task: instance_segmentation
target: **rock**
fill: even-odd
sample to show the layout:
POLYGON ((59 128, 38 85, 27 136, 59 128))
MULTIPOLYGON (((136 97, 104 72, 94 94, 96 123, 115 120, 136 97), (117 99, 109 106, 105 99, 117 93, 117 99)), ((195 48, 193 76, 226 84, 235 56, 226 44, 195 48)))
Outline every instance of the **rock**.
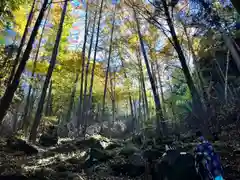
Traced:
POLYGON ((58 138, 57 136, 53 136, 48 134, 44 134, 40 136, 39 140, 39 144, 45 147, 49 147, 54 146, 58 143, 58 138))
POLYGON ((100 142, 102 140, 97 139, 94 137, 89 137, 89 138, 82 140, 78 140, 75 144, 77 147, 82 148, 92 148, 103 149, 103 147, 100 142))
POLYGON ((7 179, 11 180, 9 179, 14 180, 26 180, 30 179, 26 176, 22 175, 0 175, 0 179, 7 179))
POLYGON ((146 150, 143 152, 143 156, 147 161, 151 161, 150 162, 159 158, 163 155, 163 151, 158 150, 160 149, 151 148, 146 150))
POLYGON ((118 176, 124 175, 128 176, 133 177, 141 176, 145 171, 145 167, 143 166, 137 166, 130 163, 126 163, 122 164, 118 163, 119 164, 111 164, 110 166, 112 170, 113 174, 113 175, 118 176))
POLYGON ((122 144, 117 143, 113 142, 111 142, 106 148, 106 150, 113 150, 113 149, 122 147, 122 144))
POLYGON ((136 152, 138 153, 135 153, 128 158, 132 165, 133 164, 135 166, 145 166, 145 161, 143 157, 142 153, 136 152))
POLYGON ((94 148, 90 148, 88 151, 88 152, 86 156, 85 162, 85 166, 86 168, 90 168, 92 165, 97 164, 101 162, 103 162, 109 160, 111 157, 108 153, 103 150, 94 148))
POLYGON ((170 151, 166 153, 160 161, 156 164, 155 168, 155 172, 153 175, 153 179, 155 180, 160 179, 176 180, 180 180, 184 179, 188 180, 189 179, 200 180, 200 178, 197 174, 194 164, 195 162, 194 157, 190 154, 185 152, 181 152, 176 150, 170 150, 170 151))
POLYGON ((50 150, 51 152, 62 153, 67 153, 76 151, 79 149, 75 146, 73 145, 75 144, 72 144, 68 143, 70 144, 65 144, 59 145, 59 146, 55 148, 50 150))
POLYGON ((17 138, 12 137, 12 138, 7 139, 7 147, 15 151, 22 151, 27 155, 33 155, 38 153, 38 150, 34 147, 30 145, 25 141, 17 138))
POLYGON ((140 150, 133 145, 128 145, 122 149, 121 150, 119 154, 120 155, 127 156, 127 157, 134 154, 134 153, 139 151, 140 150))

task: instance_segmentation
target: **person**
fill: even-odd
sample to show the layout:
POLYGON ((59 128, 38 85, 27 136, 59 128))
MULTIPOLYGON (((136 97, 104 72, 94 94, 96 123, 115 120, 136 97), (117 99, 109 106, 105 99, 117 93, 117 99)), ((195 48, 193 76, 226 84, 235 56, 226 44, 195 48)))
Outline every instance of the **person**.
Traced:
POLYGON ((223 169, 221 164, 220 159, 216 152, 214 151, 213 147, 204 137, 200 131, 197 131, 196 134, 197 139, 199 143, 198 144, 194 150, 195 161, 195 165, 198 172, 202 177, 204 180, 206 177, 216 180, 223 180, 223 169), (202 167, 206 166, 205 167, 205 168, 202 167), (205 171, 207 170, 208 172, 205 171), (209 177, 206 176, 211 176, 209 177))

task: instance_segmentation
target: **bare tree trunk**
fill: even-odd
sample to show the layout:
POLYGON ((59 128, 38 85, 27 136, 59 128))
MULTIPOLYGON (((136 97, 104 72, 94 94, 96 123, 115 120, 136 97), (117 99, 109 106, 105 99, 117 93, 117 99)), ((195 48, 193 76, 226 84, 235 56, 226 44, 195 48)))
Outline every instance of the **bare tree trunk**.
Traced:
POLYGON ((30 12, 28 18, 27 23, 25 27, 23 35, 21 40, 20 45, 17 52, 16 58, 15 58, 13 67, 11 71, 8 83, 9 86, 11 84, 15 74, 16 69, 18 65, 20 56, 22 52, 22 50, 26 40, 28 32, 28 29, 30 26, 31 25, 34 14, 34 9, 36 1, 37 0, 34 0, 32 4, 30 12))
POLYGON ((165 98, 164 97, 163 89, 162 80, 160 72, 161 72, 160 69, 159 65, 157 61, 155 61, 157 70, 158 78, 159 88, 161 97, 162 105, 162 109, 164 114, 166 115, 165 98))
MULTIPOLYGON (((129 93, 128 94, 130 107, 131 115, 133 120, 136 118, 134 114, 133 106, 132 99, 129 87, 128 86, 128 91, 129 93)), ((124 66, 125 68, 124 64, 123 59, 121 55, 120 54, 121 65, 124 70, 124 66)), ((125 69, 124 71, 124 78, 127 80, 128 79, 127 74, 125 69)))
POLYGON ((107 66, 105 78, 104 92, 102 106, 103 106, 102 113, 102 117, 104 116, 105 108, 105 103, 107 88, 108 76, 110 67, 110 63, 112 50, 113 34, 114 33, 115 21, 116 7, 116 5, 113 13, 113 17, 112 24, 111 33, 110 42, 108 55, 107 66))
POLYGON ((92 26, 91 36, 90 40, 90 44, 88 53, 88 57, 86 67, 85 74, 84 91, 84 98, 83 103, 84 101, 83 107, 83 111, 82 116, 83 116, 82 118, 84 122, 85 125, 87 123, 85 122, 88 117, 89 114, 87 113, 89 108, 91 107, 89 106, 88 108, 85 103, 87 102, 88 105, 90 105, 90 103, 91 102, 87 101, 87 94, 88 78, 89 68, 90 64, 92 48, 94 36, 94 33, 96 24, 97 12, 97 7, 94 13, 94 18, 92 26))
POLYGON ((82 51, 82 62, 81 77, 81 81, 80 92, 78 108, 77 113, 77 128, 79 132, 79 130, 81 121, 84 121, 80 118, 84 117, 82 115, 83 113, 82 108, 83 100, 82 102, 83 96, 83 88, 84 80, 85 64, 85 57, 86 45, 88 33, 88 28, 90 24, 90 20, 89 18, 89 23, 87 23, 88 19, 88 1, 87 3, 85 19, 85 30, 83 46, 82 51))
POLYGON ((228 102, 228 93, 227 95, 228 89, 227 91, 228 83, 228 75, 229 63, 230 57, 230 53, 228 50, 227 57, 226 67, 225 78, 225 88, 224 86, 225 91, 224 89, 225 93, 224 92, 225 96, 225 100, 227 104, 228 102))
POLYGON ((157 128, 157 133, 161 134, 161 127, 162 124, 162 127, 165 134, 166 131, 165 123, 164 119, 161 106, 160 100, 157 92, 156 85, 153 78, 149 64, 148 57, 147 59, 147 54, 145 49, 144 44, 141 33, 140 28, 140 27, 136 12, 134 7, 133 6, 134 17, 136 21, 138 35, 140 42, 142 52, 145 62, 147 69, 148 74, 152 89, 153 92, 156 109, 157 128), (160 121, 161 123, 161 124, 160 126, 160 121))
POLYGON ((105 1, 101 0, 101 3, 99 11, 98 25, 97 28, 96 40, 95 47, 93 62, 93 65, 91 75, 91 79, 89 91, 89 101, 88 99, 90 106, 91 108, 92 93, 94 78, 94 74, 96 62, 96 58, 98 47, 99 35, 100 31, 101 17, 102 16, 103 2, 105 1))
POLYGON ((34 142, 36 141, 37 129, 40 123, 40 121, 42 116, 42 112, 46 94, 47 89, 53 72, 55 66, 57 54, 58 54, 58 49, 62 33, 63 25, 67 9, 67 7, 68 1, 65 1, 64 4, 61 16, 59 27, 57 34, 55 43, 52 54, 51 58, 50 63, 46 77, 43 87, 40 99, 36 113, 33 125, 30 133, 29 140, 34 142))
POLYGON ((48 0, 45 0, 43 4, 38 17, 34 26, 33 30, 26 48, 21 61, 19 65, 12 81, 7 88, 0 102, 0 124, 1 124, 5 115, 7 111, 10 106, 10 104, 12 101, 15 91, 16 91, 19 84, 21 75, 24 70, 26 63, 29 58, 30 52, 31 54, 32 46, 33 44, 39 28, 45 12, 47 6, 48 0))
MULTIPOLYGON (((30 84, 29 87, 27 98, 27 99, 24 110, 24 114, 23 116, 21 128, 27 129, 27 127, 26 127, 28 123, 27 121, 29 121, 28 119, 29 115, 28 117, 30 107, 30 103, 32 88, 32 84, 30 84)), ((34 77, 37 61, 40 48, 44 32, 46 24, 49 14, 51 8, 48 8, 48 10, 44 24, 42 30, 39 40, 38 46, 34 61, 33 68, 31 76, 32 80, 34 77)))
POLYGON ((144 110, 146 115, 146 119, 149 120, 149 112, 148 99, 146 91, 145 80, 144 76, 142 63, 141 58, 140 50, 137 50, 137 57, 138 63, 140 70, 140 77, 143 89, 143 95, 144 93, 143 99, 145 102, 144 101, 145 107, 144 105, 145 109, 144 110))
POLYGON ((192 77, 190 73, 189 69, 187 65, 185 57, 178 39, 176 33, 172 20, 170 16, 168 6, 166 0, 163 0, 162 2, 167 23, 169 27, 170 31, 173 41, 174 47, 177 52, 182 68, 185 78, 191 93, 193 101, 193 110, 195 113, 197 112, 198 114, 194 114, 198 116, 197 118, 202 122, 207 119, 206 114, 204 110, 203 103, 202 105, 201 99, 197 90, 193 82, 192 77))
POLYGON ((192 54, 193 62, 196 69, 197 78, 198 82, 197 84, 199 88, 198 89, 200 93, 201 97, 201 100, 204 106, 204 108, 206 107, 205 104, 204 95, 203 90, 204 92, 203 78, 202 78, 199 66, 197 62, 197 57, 194 51, 193 46, 192 40, 190 38, 188 34, 186 26, 183 24, 182 23, 184 31, 187 38, 188 46, 192 54))
POLYGON ((48 94, 47 101, 45 109, 45 116, 50 116, 51 114, 51 109, 50 111, 51 105, 51 100, 52 94, 51 96, 52 92, 52 82, 51 80, 50 85, 48 89, 48 94))

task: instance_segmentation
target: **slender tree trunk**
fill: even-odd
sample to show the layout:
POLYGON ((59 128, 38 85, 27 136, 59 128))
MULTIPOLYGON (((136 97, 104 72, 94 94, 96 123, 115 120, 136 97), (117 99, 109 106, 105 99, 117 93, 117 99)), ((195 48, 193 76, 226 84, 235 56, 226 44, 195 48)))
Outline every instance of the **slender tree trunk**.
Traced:
POLYGON ((113 116, 112 120, 114 123, 115 119, 115 114, 116 110, 115 105, 116 107, 115 102, 115 72, 113 72, 113 78, 110 72, 110 76, 109 74, 110 78, 110 85, 111 93, 112 107, 112 116, 113 116))
POLYGON ((160 69, 159 65, 157 61, 155 61, 157 70, 158 78, 159 87, 161 98, 162 104, 162 108, 165 115, 168 113, 166 113, 165 100, 163 90, 162 80, 160 72, 161 72, 160 69))
POLYGON ((112 23, 111 33, 110 42, 108 55, 107 66, 105 78, 104 92, 102 106, 103 106, 102 113, 102 117, 104 116, 105 108, 105 103, 107 88, 108 76, 109 74, 110 64, 112 49, 113 36, 114 32, 115 22, 116 6, 115 7, 113 14, 113 18, 112 23))
POLYGON ((136 21, 138 35, 141 47, 142 52, 145 62, 148 74, 152 89, 153 92, 156 109, 156 113, 157 127, 157 133, 160 133, 161 135, 161 129, 160 120, 161 122, 164 133, 166 132, 165 122, 164 119, 161 106, 160 100, 157 92, 156 85, 153 78, 149 64, 148 57, 147 59, 147 54, 145 49, 144 44, 141 33, 140 28, 140 27, 136 12, 134 7, 133 6, 134 17, 136 21))
POLYGON ((20 42, 20 45, 17 52, 16 58, 15 58, 13 67, 11 71, 8 83, 8 85, 10 85, 14 77, 16 69, 18 65, 20 56, 22 52, 22 50, 26 40, 28 32, 28 30, 32 22, 32 21, 34 14, 34 9, 36 1, 37 0, 34 0, 32 4, 32 5, 27 21, 24 31, 22 38, 20 42))
MULTIPOLYGON (((129 102, 131 115, 133 120, 135 119, 135 117, 133 107, 132 98, 129 87, 128 86, 128 90, 129 94, 128 92, 129 102)), ((124 70, 125 65, 124 67, 124 62, 122 57, 120 54, 121 65, 124 70)), ((124 78, 127 80, 128 79, 127 74, 125 69, 124 71, 124 78)))
MULTIPOLYGON (((30 103, 32 88, 32 84, 30 84, 29 87, 26 103, 25 105, 23 118, 21 128, 27 129, 27 127, 26 127, 28 123, 28 121, 27 123, 29 115, 28 117, 30 107, 30 103)), ((48 13, 47 11, 46 19, 44 23, 43 27, 39 40, 38 47, 35 57, 34 61, 33 68, 31 76, 32 80, 34 77, 37 61, 40 48, 44 32, 46 24, 49 14, 51 8, 48 8, 48 13)))
POLYGON ((88 99, 89 103, 90 107, 91 107, 92 93, 94 78, 94 74, 96 62, 96 58, 98 47, 99 36, 100 30, 101 18, 102 14, 103 4, 104 0, 101 0, 101 3, 99 11, 98 25, 97 28, 96 40, 95 47, 93 62, 92 70, 91 75, 91 79, 89 91, 89 101, 88 99))
POLYGON ((229 66, 230 54, 228 50, 227 57, 226 65, 225 80, 225 85, 224 90, 225 102, 228 103, 228 92, 227 94, 228 90, 227 91, 228 83, 228 72, 229 66))
POLYGON ((193 62, 196 69, 197 78, 198 82, 197 84, 199 88, 198 89, 200 93, 202 102, 205 108, 205 106, 204 94, 203 91, 204 91, 203 78, 202 78, 199 66, 197 62, 197 57, 194 51, 193 46, 192 40, 190 38, 188 34, 186 26, 183 24, 182 23, 184 31, 187 38, 188 46, 192 54, 193 62))
POLYGON ((80 118, 84 117, 82 115, 83 113, 82 108, 83 100, 82 102, 83 96, 83 88, 84 80, 85 64, 85 57, 86 45, 88 33, 88 28, 90 25, 90 20, 89 18, 89 23, 87 23, 88 19, 88 1, 87 4, 85 18, 85 30, 83 46, 82 51, 82 62, 81 77, 81 81, 80 92, 78 108, 77 113, 77 128, 79 132, 80 124, 81 122, 79 121, 84 121, 80 118))
POLYGON ((141 57, 140 50, 137 50, 137 57, 138 63, 140 70, 140 77, 143 89, 143 95, 144 93, 143 100, 145 101, 144 105, 145 103, 145 108, 144 110, 146 115, 146 119, 149 120, 149 111, 148 100, 146 88, 145 84, 145 80, 143 70, 142 62, 141 57))
POLYGON ((64 21, 66 14, 67 7, 68 1, 65 1, 64 4, 61 16, 59 27, 57 34, 55 43, 52 54, 51 58, 50 63, 46 77, 43 87, 40 99, 36 113, 36 114, 32 128, 30 133, 29 140, 34 142, 36 141, 37 129, 40 123, 41 118, 42 116, 42 112, 46 94, 47 89, 53 72, 55 66, 57 54, 58 54, 58 49, 61 37, 63 26, 64 21))
POLYGON ((166 19, 168 25, 172 36, 174 47, 177 52, 182 68, 184 75, 192 96, 193 102, 193 111, 196 113, 196 112, 199 114, 195 114, 199 117, 197 118, 201 120, 202 123, 205 119, 207 119, 206 114, 204 110, 203 105, 201 102, 201 99, 197 90, 193 82, 192 77, 188 68, 184 54, 181 47, 178 39, 176 33, 172 20, 170 16, 168 7, 166 1, 167 0, 163 0, 162 2, 166 19))
POLYGON ((32 46, 33 44, 39 28, 45 12, 47 6, 48 0, 45 0, 43 4, 38 17, 34 26, 33 30, 26 48, 21 61, 19 65, 12 81, 7 88, 0 102, 0 124, 1 124, 5 115, 7 111, 10 106, 10 104, 12 101, 15 91, 16 91, 19 84, 21 75, 24 70, 26 63, 29 58, 30 52, 31 54, 32 46))
POLYGON ((51 114, 51 109, 50 111, 51 105, 51 100, 52 94, 51 96, 52 92, 52 82, 51 80, 50 85, 48 89, 48 92, 47 101, 45 109, 45 116, 50 116, 51 114))
MULTIPOLYGON (((93 44, 94 34, 96 22, 97 14, 97 9, 98 11, 97 7, 94 13, 94 18, 92 28, 91 34, 90 43, 88 54, 88 57, 86 67, 85 74, 84 91, 84 99, 83 101, 84 103, 88 102, 87 104, 89 105, 90 105, 90 102, 87 101, 87 94, 88 78, 89 69, 91 58, 92 46, 93 44)), ((83 109, 82 118, 84 122, 84 124, 86 124, 85 119, 88 118, 88 114, 89 113, 85 112, 89 110, 87 109, 91 107, 89 106, 90 107, 86 107, 86 104, 85 104, 83 104, 83 109)))

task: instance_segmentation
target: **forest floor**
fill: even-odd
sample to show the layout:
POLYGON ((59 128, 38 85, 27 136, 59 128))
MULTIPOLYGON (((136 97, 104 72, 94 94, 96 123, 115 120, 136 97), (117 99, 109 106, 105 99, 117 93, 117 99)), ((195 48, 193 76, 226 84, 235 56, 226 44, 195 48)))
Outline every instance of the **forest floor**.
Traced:
MULTIPOLYGON (((63 141, 56 147, 49 148, 47 149, 38 147, 39 153, 35 155, 27 156, 23 151, 15 151, 9 148, 6 144, 6 139, 0 139, 0 179, 4 176, 12 177, 12 179, 19 179, 20 176, 23 179, 36 179, 40 180, 61 179, 83 180, 87 179, 100 180, 113 179, 118 180, 123 179, 151 179, 146 174, 141 172, 147 172, 140 167, 144 167, 144 164, 142 164, 140 156, 131 156, 134 152, 138 151, 137 146, 128 146, 121 141, 116 141, 106 149, 101 148, 102 143, 99 144, 97 141, 73 140, 63 141)), ((216 150, 220 154, 224 169, 226 180, 240 180, 240 131, 236 130, 236 126, 227 126, 220 137, 221 140, 214 143, 213 144, 216 150)), ((191 150, 196 145, 192 142, 185 141, 180 143, 185 150, 191 150)), ((162 148, 156 150, 162 154, 165 150, 162 148)), ((156 153, 152 148, 150 153, 156 153)), ((146 148, 141 150, 146 152, 146 148)))

